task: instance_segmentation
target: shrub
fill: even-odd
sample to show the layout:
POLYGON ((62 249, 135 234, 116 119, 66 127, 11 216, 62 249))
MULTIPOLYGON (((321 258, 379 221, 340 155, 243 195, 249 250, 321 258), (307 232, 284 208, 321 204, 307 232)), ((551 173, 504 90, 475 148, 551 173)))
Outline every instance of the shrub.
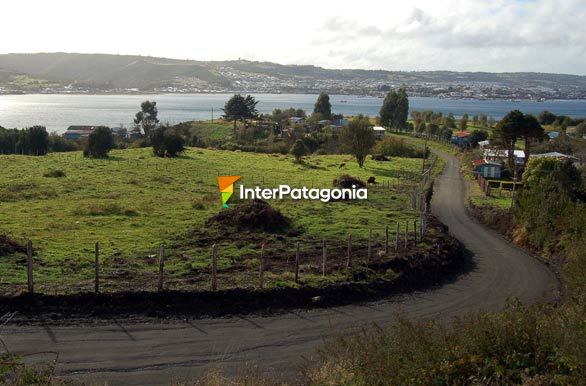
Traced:
POLYGON ((59 178, 66 177, 66 173, 65 172, 61 170, 50 169, 44 173, 43 176, 49 178, 59 178))
POLYGON ((166 126, 162 126, 155 129, 151 137, 151 141, 154 154, 160 157, 175 157, 180 153, 184 152, 185 148, 184 146, 185 142, 184 138, 174 129, 166 126))
POLYGON ((49 147, 49 151, 54 152, 66 152, 77 151, 81 149, 80 145, 77 142, 63 138, 62 136, 55 134, 51 134, 48 138, 49 147))
POLYGON ((423 150, 416 149, 409 145, 405 143, 403 139, 392 137, 385 137, 380 141, 376 144, 374 154, 394 157, 419 158, 423 158, 424 154, 423 150))
POLYGON ((97 128, 89 135, 87 144, 84 150, 84 156, 88 157, 97 158, 107 158, 110 151, 115 148, 115 144, 114 137, 110 129, 102 126, 97 128))

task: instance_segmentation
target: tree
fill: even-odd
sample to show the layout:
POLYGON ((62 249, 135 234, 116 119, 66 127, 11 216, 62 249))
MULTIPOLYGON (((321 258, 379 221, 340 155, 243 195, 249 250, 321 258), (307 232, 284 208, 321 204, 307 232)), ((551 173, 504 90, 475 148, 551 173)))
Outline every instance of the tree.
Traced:
POLYGON ((168 126, 161 126, 154 130, 152 134, 151 139, 154 154, 160 157, 175 157, 180 153, 182 153, 185 149, 184 147, 185 141, 184 137, 179 133, 178 128, 172 128, 168 126))
POLYGON ((524 124, 522 128, 522 137, 524 138, 525 146, 524 153, 525 151, 525 164, 529 161, 530 154, 531 140, 537 139, 542 140, 545 134, 543 127, 542 127, 534 116, 527 114, 524 117, 524 124))
POLYGON ((250 94, 244 97, 240 94, 236 94, 226 102, 223 109, 224 112, 223 119, 234 122, 234 133, 236 130, 236 122, 239 121, 245 122, 247 119, 251 119, 257 116, 258 112, 255 106, 259 103, 250 94))
POLYGON ((367 116, 359 115, 350 121, 349 125, 342 130, 340 137, 341 143, 346 151, 353 155, 358 163, 359 167, 363 167, 366 158, 376 141, 374 132, 370 123, 370 119, 367 116))
POLYGON ((541 112, 538 116, 538 121, 543 125, 551 125, 557 119, 556 115, 546 110, 541 112))
POLYGON ((486 140, 488 137, 488 132, 484 130, 482 130, 476 129, 471 132, 470 138, 470 142, 473 148, 477 146, 479 142, 486 140))
POLYGON ((508 163, 510 171, 514 169, 514 153, 516 142, 521 136, 521 131, 524 124, 524 114, 518 110, 513 110, 506 115, 497 125, 494 132, 495 136, 501 144, 505 147, 508 152, 508 163))
POLYGON ((469 118, 467 113, 466 113, 464 114, 463 114, 459 122, 459 127, 461 131, 465 131, 467 129, 468 125, 468 120, 469 118))
POLYGON ((297 139, 292 147, 290 151, 291 154, 294 155, 296 162, 301 162, 301 157, 302 157, 307 154, 307 148, 302 140, 298 139, 297 139))
POLYGON ((332 116, 330 100, 329 95, 326 93, 322 92, 318 97, 316 102, 314 106, 314 114, 320 114, 323 119, 327 120, 331 120, 332 116))
POLYGON ((108 127, 101 126, 97 128, 92 132, 90 133, 86 147, 84 151, 84 156, 88 157, 97 158, 107 158, 109 151, 115 148, 114 137, 111 131, 108 127))
POLYGON ((531 139, 542 139, 544 135, 543 127, 539 123, 536 118, 528 114, 524 114, 518 110, 513 110, 506 115, 497 125, 495 129, 495 135, 505 146, 508 151, 508 164, 511 171, 514 167, 514 151, 517 140, 524 139, 525 143, 525 163, 529 162, 531 139))
POLYGON ((148 101, 148 100, 141 103, 141 110, 135 116, 134 122, 140 130, 142 128, 143 133, 148 137, 152 131, 156 128, 159 122, 158 116, 158 112, 155 101, 148 101))
POLYGON ((402 87, 398 92, 390 91, 386 96, 384 100, 379 113, 381 125, 398 130, 402 130, 406 128, 409 109, 408 97, 405 88, 402 87))
POLYGON ((575 132, 577 137, 580 138, 586 135, 586 120, 584 120, 576 126, 575 132))

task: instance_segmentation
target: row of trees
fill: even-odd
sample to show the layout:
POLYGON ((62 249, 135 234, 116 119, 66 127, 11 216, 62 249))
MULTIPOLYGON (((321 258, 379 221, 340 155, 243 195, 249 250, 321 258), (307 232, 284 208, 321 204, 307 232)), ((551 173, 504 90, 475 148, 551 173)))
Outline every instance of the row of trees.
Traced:
POLYGON ((33 155, 37 156, 44 155, 49 151, 49 136, 45 127, 39 126, 35 126, 22 130, 14 129, 5 129, 0 127, 0 154, 14 154, 33 155))

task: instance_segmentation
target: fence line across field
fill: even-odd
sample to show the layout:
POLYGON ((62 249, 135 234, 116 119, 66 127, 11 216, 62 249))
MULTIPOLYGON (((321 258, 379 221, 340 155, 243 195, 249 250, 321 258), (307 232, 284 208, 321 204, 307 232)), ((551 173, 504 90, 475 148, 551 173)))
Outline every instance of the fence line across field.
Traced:
MULTIPOLYGON (((390 241, 388 224, 381 232, 376 233, 369 229, 367 237, 359 239, 367 245, 360 243, 362 253, 358 253, 355 248, 357 244, 351 233, 347 235, 345 246, 337 245, 346 252, 344 257, 338 255, 338 263, 345 260, 344 267, 351 268, 360 265, 369 265, 373 260, 373 248, 375 244, 376 235, 382 235, 382 241, 377 245, 382 245, 385 256, 390 257, 389 245, 390 241), (366 256, 363 255, 366 248, 366 256), (362 255, 361 259, 355 259, 362 255)), ((320 240, 302 241, 298 240, 289 248, 291 252, 288 256, 286 263, 289 267, 290 255, 294 258, 293 270, 295 283, 301 283, 301 263, 303 256, 301 245, 320 243, 322 252, 316 256, 310 256, 311 260, 315 260, 317 268, 323 277, 327 276, 328 260, 328 248, 332 247, 334 241, 324 238, 320 240)), ((409 246, 415 246, 418 242, 422 242, 425 232, 423 217, 413 220, 397 221, 395 225, 395 252, 399 251, 401 246, 404 250, 408 250, 409 246)), ((100 293, 102 289, 103 266, 100 243, 96 241, 94 248, 93 270, 94 293, 100 293)), ((218 245, 214 243, 211 247, 210 258, 210 288, 213 292, 218 290, 218 256, 222 256, 218 245)), ((265 288, 267 267, 270 260, 270 255, 266 250, 266 244, 262 243, 258 255, 259 268, 258 285, 260 289, 265 288)), ((166 260, 165 247, 161 245, 158 251, 156 282, 157 291, 161 292, 165 290, 165 264, 166 260)), ((27 243, 26 259, 27 271, 27 287, 29 293, 34 293, 35 284, 34 277, 33 243, 30 239, 27 243)))

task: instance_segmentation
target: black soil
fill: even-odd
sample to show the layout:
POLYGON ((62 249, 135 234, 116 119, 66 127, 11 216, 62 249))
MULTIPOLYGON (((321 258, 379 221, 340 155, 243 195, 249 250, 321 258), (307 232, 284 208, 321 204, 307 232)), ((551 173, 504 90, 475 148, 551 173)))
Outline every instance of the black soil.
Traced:
POLYGON ((17 253, 26 253, 26 247, 20 244, 6 235, 0 235, 0 256, 11 255, 17 253))
POLYGON ((226 227, 234 227, 241 230, 243 229, 273 233, 284 232, 291 228, 291 220, 286 217, 278 210, 273 208, 270 204, 262 200, 257 199, 250 201, 241 203, 233 207, 224 210, 213 216, 208 219, 207 224, 211 226, 215 224, 226 227))
POLYGON ((358 178, 353 177, 349 175, 346 174, 339 177, 333 181, 333 183, 334 187, 347 189, 358 188, 363 188, 367 185, 363 181, 358 178))

